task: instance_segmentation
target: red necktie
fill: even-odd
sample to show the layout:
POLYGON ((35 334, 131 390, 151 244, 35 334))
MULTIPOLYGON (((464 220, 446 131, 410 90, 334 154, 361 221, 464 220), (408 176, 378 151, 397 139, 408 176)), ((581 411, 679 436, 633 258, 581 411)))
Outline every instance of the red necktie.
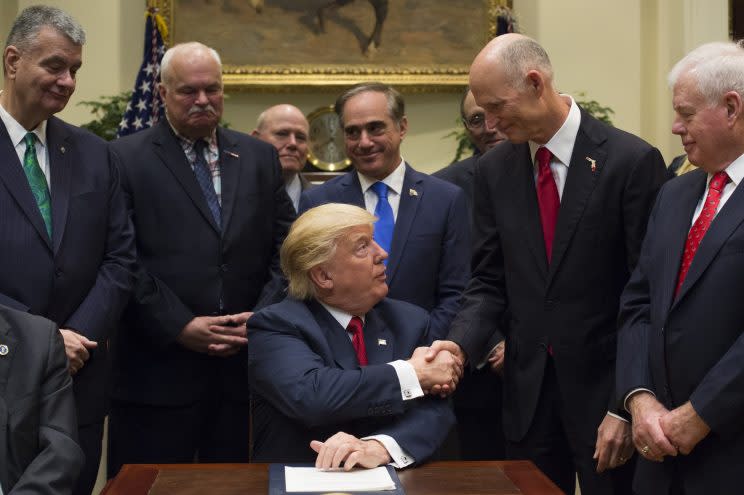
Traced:
POLYGON ((729 179, 728 175, 724 172, 718 172, 710 179, 708 191, 702 210, 689 232, 685 245, 684 252, 678 276, 678 280, 675 292, 676 297, 685 279, 697 250, 701 241, 713 220, 715 216, 717 208, 720 202, 722 191, 729 179))
POLYGON ((537 195, 543 232, 544 240, 548 263, 551 262, 552 248, 560 203, 558 191, 550 166, 552 154, 547 148, 540 146, 536 152, 535 159, 538 165, 537 190, 537 195))
POLYGON ((357 316, 353 316, 346 329, 352 336, 352 344, 356 354, 358 361, 361 366, 365 366, 368 364, 363 333, 363 324, 361 318, 357 316))

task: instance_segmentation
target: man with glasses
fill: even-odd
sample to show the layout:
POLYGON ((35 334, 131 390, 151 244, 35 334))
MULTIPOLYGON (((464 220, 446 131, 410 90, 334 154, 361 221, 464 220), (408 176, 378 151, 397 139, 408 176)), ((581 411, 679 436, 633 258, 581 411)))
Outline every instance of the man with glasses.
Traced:
POLYGON ((465 195, 460 189, 441 180, 416 171, 401 158, 400 146, 407 132, 408 124, 401 95, 393 88, 381 83, 372 82, 356 85, 337 98, 335 108, 344 130, 346 153, 354 165, 354 170, 303 193, 300 203, 300 212, 324 203, 337 202, 352 204, 365 208, 379 218, 375 226, 375 240, 389 255, 386 269, 389 297, 406 301, 426 309, 431 315, 430 339, 444 336, 459 306, 460 295, 469 277, 470 246, 465 195))

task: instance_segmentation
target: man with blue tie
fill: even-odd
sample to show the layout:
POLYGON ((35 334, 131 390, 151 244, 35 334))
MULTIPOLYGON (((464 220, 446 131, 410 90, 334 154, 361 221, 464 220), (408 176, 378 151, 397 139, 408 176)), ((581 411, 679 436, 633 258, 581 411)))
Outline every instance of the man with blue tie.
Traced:
POLYGON ((343 128, 347 155, 354 165, 354 170, 303 193, 300 202, 300 213, 320 204, 332 202, 348 203, 365 208, 379 219, 375 226, 375 241, 390 254, 386 268, 389 297, 415 304, 430 312, 432 320, 430 335, 433 339, 443 337, 459 306, 459 299, 468 279, 470 255, 468 214, 464 192, 452 184, 416 171, 401 158, 400 146, 408 130, 403 98, 395 89, 382 83, 371 82, 357 85, 343 93, 336 101, 335 108, 343 128))
POLYGON ((134 237, 120 189, 118 172, 110 162, 105 141, 88 132, 68 124, 53 116, 65 107, 75 88, 77 71, 81 66, 85 34, 81 26, 65 12, 53 7, 35 6, 23 10, 14 22, 3 54, 4 88, 0 97, 0 255, 0 303, 53 320, 61 330, 73 380, 78 424, 78 436, 87 460, 74 493, 90 494, 96 478, 102 446, 103 422, 108 409, 107 372, 108 339, 115 329, 133 283, 134 237))

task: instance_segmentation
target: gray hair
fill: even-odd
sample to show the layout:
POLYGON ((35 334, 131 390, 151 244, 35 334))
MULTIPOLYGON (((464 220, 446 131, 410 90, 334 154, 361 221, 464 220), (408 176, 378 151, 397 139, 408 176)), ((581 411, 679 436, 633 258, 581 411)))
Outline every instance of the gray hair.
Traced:
POLYGON ((344 107, 348 100, 357 95, 366 92, 376 92, 384 94, 387 100, 388 115, 398 126, 405 116, 405 103, 400 93, 392 87, 386 84, 379 82, 364 82, 353 86, 338 97, 335 103, 334 109, 343 125, 343 115, 344 107))
POLYGON ((551 62, 545 49, 538 43, 534 40, 528 37, 521 37, 505 44, 497 52, 496 57, 510 85, 516 89, 523 89, 526 84, 525 75, 529 70, 537 70, 541 73, 551 82, 553 78, 553 71, 551 62))
POLYGON ((84 30, 80 24, 68 14, 60 9, 55 7, 40 5, 36 5, 25 8, 14 21, 7 39, 5 48, 11 45, 15 46, 21 51, 27 49, 32 44, 41 28, 45 26, 52 27, 67 37, 75 44, 80 46, 84 45, 86 38, 84 30))
POLYGON ((684 74, 691 76, 696 83, 698 90, 709 105, 716 105, 724 94, 730 91, 736 91, 744 100, 744 48, 739 44, 731 42, 713 42, 702 45, 693 50, 675 64, 668 76, 668 85, 673 88, 684 74))
POLYGON ((199 42, 194 41, 192 42, 186 42, 177 44, 168 49, 163 56, 160 69, 161 81, 166 84, 170 76, 170 66, 173 57, 180 52, 184 51, 186 52, 199 49, 207 51, 218 64, 221 68, 222 64, 221 59, 217 51, 199 42))

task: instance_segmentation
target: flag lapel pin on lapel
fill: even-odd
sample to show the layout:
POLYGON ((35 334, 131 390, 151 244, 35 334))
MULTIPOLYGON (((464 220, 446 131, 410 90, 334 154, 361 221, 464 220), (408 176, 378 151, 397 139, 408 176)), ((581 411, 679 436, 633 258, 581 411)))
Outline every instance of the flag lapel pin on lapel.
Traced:
POLYGON ((387 344, 386 339, 378 339, 377 344, 378 342, 378 346, 386 346, 387 344))
POLYGON ((593 173, 596 172, 596 160, 595 160, 592 158, 587 156, 586 159, 590 164, 590 168, 593 173))

